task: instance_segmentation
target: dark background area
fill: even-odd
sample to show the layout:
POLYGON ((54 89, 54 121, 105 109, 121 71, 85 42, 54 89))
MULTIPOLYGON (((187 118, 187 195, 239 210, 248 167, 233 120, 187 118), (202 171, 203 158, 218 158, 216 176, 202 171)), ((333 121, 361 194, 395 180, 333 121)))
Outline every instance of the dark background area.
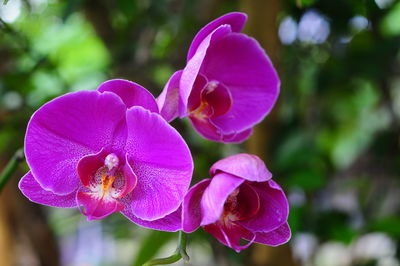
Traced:
MULTIPOLYGON (((26 125, 33 112, 47 101, 66 92, 95 88, 106 79, 125 78, 141 84, 157 96, 172 73, 184 67, 188 48, 196 32, 209 21, 227 12, 242 11, 250 15, 245 32, 258 40, 267 51, 279 72, 282 84, 280 97, 272 113, 257 128, 251 139, 240 145, 224 145, 204 140, 195 133, 186 120, 173 122, 190 146, 195 162, 194 182, 208 177, 208 168, 218 159, 239 152, 251 152, 260 156, 286 191, 291 205, 290 223, 293 233, 292 241, 278 248, 255 245, 239 254, 221 245, 200 229, 189 237, 189 254, 192 258, 191 265, 241 265, 400 266, 400 178, 400 1, 392 0, 296 0, 141 0, 74 0, 70 1, 44 0, 10 0, 0 8, 0 170, 23 143, 26 125)), ((17 189, 16 183, 28 168, 24 163, 0 195, 0 265, 138 265, 155 256, 170 255, 175 248, 176 234, 146 230, 132 224, 121 215, 115 214, 105 220, 88 223, 78 210, 49 208, 30 203, 17 189)))

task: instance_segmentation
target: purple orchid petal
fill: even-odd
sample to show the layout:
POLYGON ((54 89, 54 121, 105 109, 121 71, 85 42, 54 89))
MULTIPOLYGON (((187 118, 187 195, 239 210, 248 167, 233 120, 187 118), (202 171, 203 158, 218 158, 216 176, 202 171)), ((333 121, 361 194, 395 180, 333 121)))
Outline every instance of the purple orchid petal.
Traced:
POLYGON ((227 218, 232 221, 240 221, 244 220, 245 221, 251 219, 258 214, 260 207, 260 199, 258 194, 250 184, 244 183, 240 186, 237 195, 226 202, 225 201, 224 212, 228 212, 229 214, 227 218))
POLYGON ((59 195, 52 193, 54 192, 44 190, 34 178, 31 172, 29 172, 19 181, 19 188, 26 197, 33 202, 49 206, 56 207, 69 208, 77 206, 75 199, 76 192, 75 191, 69 194, 65 195, 59 195))
POLYGON ((190 93, 188 101, 188 107, 187 105, 189 112, 190 112, 198 108, 201 104, 201 93, 204 88, 208 82, 207 78, 200 74, 198 74, 195 81, 193 85, 193 87, 190 93))
POLYGON ((168 122, 172 121, 179 115, 178 110, 180 97, 179 99, 179 84, 183 70, 179 70, 172 75, 167 83, 164 88, 162 92, 156 100, 160 111, 161 116, 168 122))
POLYGON ((190 233, 194 231, 201 225, 202 215, 201 208, 201 204, 200 206, 202 196, 204 191, 210 183, 211 179, 205 179, 198 183, 190 189, 186 195, 182 204, 182 215, 183 219, 182 226, 183 232, 190 233))
POLYGON ((149 221, 143 220, 135 216, 132 212, 130 207, 126 206, 126 207, 121 213, 130 220, 134 223, 143 227, 149 228, 151 229, 164 231, 175 232, 182 229, 182 220, 181 215, 182 209, 181 207, 177 210, 160 219, 155 220, 153 221, 149 221))
POLYGON ((101 92, 109 91, 118 95, 122 100, 125 104, 127 108, 134 106, 141 106, 153 112, 159 113, 158 108, 156 101, 151 93, 143 87, 136 83, 127 80, 119 79, 113 79, 115 80, 110 80, 103 83, 99 86, 97 90, 101 92))
POLYGON ((234 223, 224 224, 220 222, 204 226, 204 230, 209 233, 213 235, 218 241, 227 246, 233 249, 237 252, 239 252, 244 249, 248 247, 252 244, 256 237, 254 233, 239 225, 234 223), (251 239, 246 245, 240 245, 240 239, 251 239))
MULTIPOLYGON (((274 105, 279 94, 279 88, 280 82, 277 74, 271 62, 265 52, 255 40, 243 34, 237 33, 231 33, 208 47, 207 53, 202 64, 201 73, 206 76, 209 80, 216 80, 222 83, 228 88, 232 95, 233 103, 231 110, 224 115, 218 117, 212 118, 213 123, 220 128, 226 133, 233 132, 242 131, 260 122, 270 111, 274 105)), ((185 71, 181 77, 186 76, 185 71)))
POLYGON ((78 206, 84 206, 84 210, 80 209, 82 213, 87 217, 88 221, 97 219, 101 219, 115 212, 118 212, 124 209, 124 205, 116 200, 112 198, 105 196, 99 198, 97 193, 87 192, 78 192, 76 196, 76 201, 78 204, 78 206))
POLYGON ((120 192, 118 197, 121 198, 133 191, 137 184, 138 177, 137 176, 134 172, 131 165, 130 164, 128 159, 129 155, 127 154, 126 153, 125 163, 123 167, 123 174, 124 178, 123 182, 123 186, 120 192))
POLYGON ((231 134, 225 135, 223 135, 222 142, 227 143, 239 143, 249 138, 253 131, 253 129, 251 128, 240 132, 236 132, 231 134))
POLYGON ((226 173, 219 173, 213 177, 209 185, 205 190, 201 202, 202 216, 202 220, 201 225, 205 225, 210 224, 216 222, 220 218, 222 214, 224 209, 224 205, 229 195, 242 184, 245 180, 226 173))
POLYGON ((216 19, 209 23, 198 32, 193 40, 188 52, 187 61, 188 61, 193 57, 202 41, 212 32, 217 28, 222 25, 227 24, 231 27, 233 32, 240 32, 243 28, 245 24, 247 19, 247 15, 243 13, 237 12, 233 12, 224 15, 216 19))
POLYGON ((222 84, 216 81, 209 81, 200 74, 197 77, 188 101, 189 116, 192 117, 205 118, 221 116, 229 111, 232 105, 232 99, 229 90, 222 84))
POLYGON ((271 179, 272 175, 266 167, 263 161, 255 155, 247 154, 237 154, 220 160, 213 165, 210 169, 210 175, 213 176, 219 173, 219 172, 223 172, 231 174, 249 181, 263 182, 271 179))
POLYGON ((188 99, 203 62, 204 59, 207 53, 208 48, 213 46, 211 45, 215 43, 222 39, 230 33, 231 33, 231 27, 228 25, 222 25, 216 29, 211 33, 202 41, 193 57, 191 59, 187 64, 182 73, 179 88, 179 94, 180 100, 179 111, 179 116, 184 118, 187 114, 188 99))
POLYGON ((224 138, 220 130, 214 125, 210 122, 210 119, 206 118, 189 117, 191 123, 194 128, 198 133, 209 140, 220 141, 224 138))
POLYGON ((213 112, 211 117, 217 117, 223 115, 228 112, 231 108, 232 104, 232 97, 228 89, 222 84, 215 81, 210 81, 207 86, 202 92, 202 97, 206 103, 208 103, 210 107, 212 107, 213 112))
POLYGON ((287 243, 291 237, 291 231, 289 226, 288 223, 285 223, 278 228, 272 231, 268 232, 258 232, 256 233, 256 237, 254 241, 255 242, 272 246, 278 246, 287 243))
POLYGON ((259 232, 263 231, 264 232, 273 230, 279 227, 287 221, 288 215, 288 202, 284 193, 280 186, 276 182, 269 180, 268 182, 256 183, 252 183, 251 185, 257 192, 260 199, 260 208, 256 216, 251 219, 246 220, 237 222, 239 223, 248 229, 252 231, 259 232))
POLYGON ((137 217, 144 220, 155 220, 161 218, 177 209, 181 202, 190 184, 193 170, 193 163, 189 148, 177 131, 172 127, 159 115, 152 113, 140 107, 132 107, 127 112, 126 116, 128 128, 128 135, 125 149, 129 156, 129 161, 134 173, 136 173, 138 179, 137 184, 133 193, 131 206, 133 214, 137 217))
POLYGON ((85 156, 80 159, 78 163, 77 168, 78 175, 81 181, 82 185, 89 187, 92 179, 96 172, 99 168, 103 167, 104 163, 104 159, 105 157, 108 153, 104 151, 104 149, 101 150, 101 151, 95 154, 90 154, 85 156))
POLYGON ((66 195, 78 189, 79 179, 76 169, 79 160, 86 155, 100 151, 103 147, 112 146, 125 142, 124 135, 119 133, 124 131, 121 125, 125 118, 126 107, 118 96, 110 92, 100 93, 96 91, 79 91, 81 92, 70 93, 55 99, 46 104, 36 111, 29 122, 25 139, 25 155, 32 172, 39 184, 46 190, 50 190, 58 194, 66 195))

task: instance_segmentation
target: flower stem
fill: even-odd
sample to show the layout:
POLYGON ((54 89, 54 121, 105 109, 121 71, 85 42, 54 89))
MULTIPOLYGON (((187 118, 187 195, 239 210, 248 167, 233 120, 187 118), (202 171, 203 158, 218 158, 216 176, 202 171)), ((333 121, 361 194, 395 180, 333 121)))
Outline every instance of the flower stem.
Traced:
POLYGON ((186 252, 187 236, 184 232, 180 231, 179 232, 179 236, 178 245, 176 251, 171 256, 163 258, 155 259, 149 261, 143 264, 142 266, 163 265, 167 264, 171 264, 178 261, 182 259, 185 261, 189 261, 189 257, 186 252))
POLYGON ((4 187, 9 180, 17 169, 20 162, 22 162, 24 160, 24 156, 23 151, 22 149, 18 149, 13 156, 7 164, 3 170, 0 174, 0 193, 4 187))

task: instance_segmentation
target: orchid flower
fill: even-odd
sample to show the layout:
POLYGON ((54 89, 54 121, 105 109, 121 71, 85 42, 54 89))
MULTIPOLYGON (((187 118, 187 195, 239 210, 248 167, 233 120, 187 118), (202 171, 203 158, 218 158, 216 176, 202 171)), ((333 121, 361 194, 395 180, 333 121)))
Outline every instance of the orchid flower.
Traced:
POLYGON ((192 158, 186 143, 175 129, 170 126, 158 113, 158 108, 154 98, 146 89, 135 83, 124 80, 112 80, 102 84, 96 91, 82 91, 70 93, 59 97, 47 103, 34 113, 28 125, 25 140, 25 154, 30 170, 21 180, 19 186, 23 194, 32 201, 41 204, 63 208, 78 207, 88 220, 101 219, 119 211, 136 224, 155 229, 169 231, 180 230, 181 218, 174 213, 179 207, 190 184, 193 168, 192 158))
POLYGON ((244 13, 233 12, 225 15, 209 23, 197 33, 189 49, 185 68, 173 74, 157 100, 162 115, 168 122, 178 117, 188 117, 196 131, 207 139, 220 142, 241 142, 245 140, 251 135, 253 126, 262 121, 271 110, 275 103, 279 94, 280 81, 276 71, 267 55, 256 40, 240 32, 245 24, 247 17, 244 13))

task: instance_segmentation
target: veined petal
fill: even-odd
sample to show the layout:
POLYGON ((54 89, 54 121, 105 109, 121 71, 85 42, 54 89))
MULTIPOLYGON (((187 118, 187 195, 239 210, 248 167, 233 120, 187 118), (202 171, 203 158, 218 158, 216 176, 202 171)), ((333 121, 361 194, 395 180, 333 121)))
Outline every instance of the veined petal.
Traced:
POLYGON ((249 230, 257 232, 264 232, 273 230, 279 227, 287 222, 288 216, 288 202, 285 195, 283 191, 277 183, 271 180, 267 181, 268 182, 254 183, 251 184, 252 188, 256 191, 259 197, 260 201, 260 208, 256 216, 251 219, 238 222, 249 230))
POLYGON ((129 156, 128 160, 132 168, 138 179, 134 192, 132 194, 132 200, 131 204, 132 212, 138 218, 149 221, 158 219, 164 217, 177 209, 181 203, 191 181, 193 169, 193 163, 189 148, 183 139, 176 130, 172 127, 160 116, 150 112, 140 107, 133 107, 128 110, 127 115, 128 135, 125 149, 129 156))
POLYGON ((33 202, 49 206, 56 207, 69 208, 77 206, 75 199, 76 193, 75 191, 69 194, 65 195, 59 195, 52 193, 54 192, 44 190, 34 178, 31 172, 29 172, 19 181, 19 188, 26 197, 33 202))
POLYGON ((36 111, 29 122, 25 139, 25 153, 28 164, 35 178, 44 189, 53 191, 54 193, 66 195, 78 189, 79 179, 76 169, 79 160, 86 155, 95 153, 106 147, 125 142, 124 134, 120 134, 124 129, 126 107, 122 101, 116 94, 108 92, 101 93, 97 91, 80 91, 61 96, 49 102, 36 111))
POLYGON ((208 80, 216 80, 222 82, 229 90, 232 96, 233 103, 231 110, 224 115, 218 117, 212 118, 213 123, 226 133, 242 131, 260 122, 270 111, 274 105, 279 94, 279 88, 280 82, 277 73, 265 52, 260 46, 257 41, 241 33, 231 33, 208 47, 207 53, 202 62, 201 74, 205 75, 208 80))
POLYGON ((220 26, 226 24, 230 25, 233 32, 240 32, 246 23, 247 17, 245 13, 236 12, 232 12, 224 15, 214 20, 209 23, 198 32, 192 42, 188 52, 187 61, 189 61, 193 57, 202 41, 213 31, 220 26))
POLYGON ((192 187, 187 193, 182 204, 182 213, 183 221, 182 227, 184 232, 189 233, 193 232, 200 226, 202 218, 201 199, 203 195, 204 191, 209 184, 212 179, 206 179, 201 181, 192 187))
POLYGON ((148 90, 136 83, 127 80, 119 79, 114 79, 105 82, 100 85, 97 90, 101 92, 105 92, 106 91, 114 93, 120 97, 125 104, 127 108, 134 106, 141 106, 144 108, 157 113, 159 112, 156 101, 153 96, 148 90))
POLYGON ((223 172, 240 177, 249 181, 263 182, 271 179, 272 175, 266 167, 264 163, 260 158, 255 155, 247 154, 243 153, 230 156, 218 161, 210 168, 210 175, 213 176, 220 172, 223 172))
POLYGON ((165 86, 162 92, 157 99, 156 99, 161 116, 168 122, 174 120, 179 114, 178 109, 180 104, 184 104, 179 102, 180 101, 179 92, 179 84, 182 73, 182 70, 179 70, 172 75, 165 86))
POLYGON ((241 178, 225 173, 219 173, 212 178, 209 186, 205 190, 201 202, 202 216, 202 220, 201 225, 205 225, 213 223, 217 221, 221 216, 223 212, 225 203, 231 193, 242 184, 245 180, 241 178))

